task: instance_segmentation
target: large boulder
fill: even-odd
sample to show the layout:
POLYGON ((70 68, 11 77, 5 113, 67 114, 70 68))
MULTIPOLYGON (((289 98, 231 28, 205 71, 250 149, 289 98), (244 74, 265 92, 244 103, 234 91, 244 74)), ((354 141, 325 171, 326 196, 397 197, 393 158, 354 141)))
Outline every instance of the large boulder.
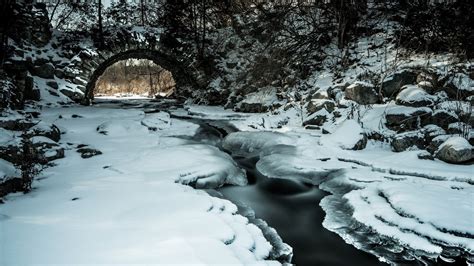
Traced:
POLYGON ((429 94, 423 89, 416 85, 407 85, 402 88, 400 92, 396 98, 396 104, 414 107, 432 106, 435 101, 435 97, 429 94))
POLYGON ((49 63, 45 63, 47 64, 37 65, 39 66, 34 66, 31 71, 33 75, 43 78, 48 79, 53 79, 54 77, 55 72, 55 68, 53 64, 49 63))
POLYGON ((345 89, 345 98, 351 100, 352 100, 360 104, 374 104, 378 102, 379 102, 379 96, 375 89, 375 86, 371 84, 364 82, 362 82, 358 81, 349 86, 345 89))
POLYGON ((398 132, 407 131, 417 129, 422 127, 428 123, 431 117, 432 111, 430 108, 425 107, 413 108, 415 107, 396 106, 398 107, 391 108, 387 110, 385 118, 386 120, 386 125, 388 128, 398 132))
POLYGON ((451 137, 442 144, 441 145, 436 153, 436 158, 437 158, 448 163, 458 164, 461 163, 465 163, 472 160, 474 158, 473 147, 467 140, 461 137, 451 137))
POLYGON ((396 72, 388 76, 382 81, 381 86, 381 90, 384 97, 392 97, 396 95, 400 90, 403 86, 416 83, 417 78, 417 74, 415 71, 408 69, 404 69, 396 72))

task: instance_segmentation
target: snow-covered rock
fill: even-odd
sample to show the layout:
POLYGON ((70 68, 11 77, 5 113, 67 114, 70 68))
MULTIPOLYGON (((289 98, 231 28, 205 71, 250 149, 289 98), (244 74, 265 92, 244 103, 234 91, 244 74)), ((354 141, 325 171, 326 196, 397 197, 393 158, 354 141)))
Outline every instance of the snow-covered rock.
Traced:
POLYGON ((400 152, 404 151, 413 147, 417 148, 422 149, 425 147, 425 137, 423 133, 419 131, 409 131, 411 132, 406 132, 398 134, 391 139, 391 144, 392 150, 396 152, 400 152))
POLYGON ((385 117, 386 121, 386 126, 392 130, 401 131, 413 130, 419 128, 428 123, 431 117, 432 111, 429 107, 419 107, 419 108, 404 106, 397 106, 395 107, 387 108, 385 117))
POLYGON ((53 124, 49 124, 42 122, 40 122, 28 130, 27 134, 30 136, 42 136, 46 137, 55 141, 59 141, 61 137, 61 133, 60 129, 55 125, 53 124))
POLYGON ((367 136, 361 126, 357 121, 353 120, 346 120, 337 127, 334 132, 323 139, 324 142, 326 140, 334 143, 339 146, 343 149, 354 150, 360 150, 365 148, 367 144, 367 136))
POLYGON ((464 132, 469 132, 471 129, 470 125, 467 124, 463 122, 456 122, 448 125, 448 130, 447 130, 449 134, 461 134, 464 132))
POLYGON ((329 99, 329 95, 327 89, 318 89, 317 91, 310 95, 309 95, 307 100, 312 101, 310 100, 325 99, 329 99))
POLYGON ((308 114, 312 114, 321 110, 324 109, 328 112, 331 113, 335 110, 336 105, 334 101, 330 100, 322 99, 314 99, 316 100, 311 100, 308 104, 306 108, 308 114))
POLYGON ((276 95, 276 89, 271 87, 267 87, 260 90, 256 92, 250 93, 245 96, 244 100, 240 102, 236 109, 239 111, 246 113, 260 113, 269 111, 272 107, 272 106, 278 102, 278 99, 276 95))
POLYGON ((404 181, 400 182, 385 182, 348 193, 344 197, 354 209, 353 217, 359 222, 369 227, 381 235, 395 240, 403 245, 415 250, 422 251, 437 257, 442 251, 444 247, 462 248, 470 252, 474 251, 474 242, 468 237, 473 235, 472 221, 465 218, 470 216, 472 205, 468 204, 459 204, 460 200, 465 199, 469 194, 474 192, 470 187, 462 186, 459 191, 444 184, 433 184, 428 187, 422 183, 411 181, 404 181))
POLYGON ((358 81, 348 86, 345 90, 345 98, 352 100, 360 104, 374 104, 378 102, 379 100, 379 96, 375 89, 375 85, 365 82, 358 81))
POLYGON ((433 106, 435 99, 435 97, 429 94, 423 89, 416 85, 407 85, 402 88, 400 92, 396 98, 396 103, 400 105, 410 106, 414 107, 433 106))
POLYGON ((414 84, 418 75, 413 70, 407 69, 402 69, 390 75, 383 79, 381 86, 382 88, 382 92, 384 97, 394 97, 399 91, 403 86, 410 84, 414 84))
POLYGON ((451 137, 444 142, 438 149, 436 153, 436 157, 441 160, 450 163, 463 163, 472 160, 474 156, 473 150, 474 148, 465 138, 459 137, 451 137))
POLYGON ((305 126, 321 126, 327 121, 330 114, 329 113, 326 109, 320 109, 320 110, 312 114, 304 119, 303 124, 305 126))
POLYGON ((159 130, 170 128, 171 124, 171 121, 169 113, 164 112, 161 112, 157 113, 147 114, 145 118, 141 121, 141 124, 146 127, 150 130, 154 131, 159 130))

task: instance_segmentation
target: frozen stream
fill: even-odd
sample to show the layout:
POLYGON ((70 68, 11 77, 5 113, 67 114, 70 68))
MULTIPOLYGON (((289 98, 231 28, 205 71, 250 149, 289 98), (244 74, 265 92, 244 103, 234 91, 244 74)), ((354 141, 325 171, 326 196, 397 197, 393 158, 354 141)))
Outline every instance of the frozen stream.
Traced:
POLYGON ((124 263, 202 265, 212 264, 227 265, 278 265, 289 260, 291 252, 285 242, 293 248, 293 262, 297 265, 382 265, 377 256, 396 265, 466 265, 466 257, 472 262, 472 231, 468 220, 452 217, 471 217, 472 184, 458 181, 459 176, 469 180, 471 168, 445 165, 438 162, 424 162, 411 169, 394 163, 411 154, 396 154, 371 148, 361 152, 345 151, 317 132, 265 131, 245 130, 250 123, 243 115, 218 108, 181 106, 173 101, 126 100, 101 102, 91 107, 46 108, 41 115, 42 121, 55 124, 64 132, 59 143, 65 150, 65 158, 45 170, 35 183, 33 192, 26 195, 11 194, 0 208, 0 265, 105 264, 124 263), (84 146, 101 151, 102 155, 82 159, 78 149, 84 146), (435 180, 428 178, 429 174, 444 177, 435 180), (378 168, 370 167, 364 162, 377 163, 378 168), (190 186, 219 189, 198 190, 190 186), (390 161, 386 162, 377 158, 384 156, 390 161), (434 224, 451 231, 439 230, 434 224), (394 167, 400 171, 383 170, 394 167))
MULTIPOLYGON (((224 186, 218 190, 223 196, 238 205, 248 207, 254 211, 256 218, 262 219, 275 229, 285 242, 293 248, 293 262, 297 265, 347 265, 349 257, 352 265, 385 265, 372 255, 359 250, 348 244, 336 234, 324 228, 322 224, 325 213, 318 203, 329 194, 314 186, 291 180, 267 178, 254 169, 258 158, 245 158, 233 157, 240 167, 246 170, 250 185, 244 186, 224 186)), ((208 121, 208 122, 193 120, 201 125, 201 129, 193 139, 220 146, 220 140, 225 133, 217 128, 229 128, 225 122, 208 121), (211 123, 210 127, 207 123, 211 123)))

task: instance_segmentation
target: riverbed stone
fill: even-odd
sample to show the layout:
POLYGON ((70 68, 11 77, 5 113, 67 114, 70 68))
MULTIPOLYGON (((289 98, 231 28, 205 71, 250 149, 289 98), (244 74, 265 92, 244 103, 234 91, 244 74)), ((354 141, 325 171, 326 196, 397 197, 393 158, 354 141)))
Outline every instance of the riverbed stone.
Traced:
POLYGON ((378 94, 375 89, 375 86, 369 83, 363 82, 356 82, 346 88, 345 91, 345 98, 351 100, 352 100, 360 104, 366 105, 367 104, 374 104, 378 102, 379 102, 379 98, 378 94))

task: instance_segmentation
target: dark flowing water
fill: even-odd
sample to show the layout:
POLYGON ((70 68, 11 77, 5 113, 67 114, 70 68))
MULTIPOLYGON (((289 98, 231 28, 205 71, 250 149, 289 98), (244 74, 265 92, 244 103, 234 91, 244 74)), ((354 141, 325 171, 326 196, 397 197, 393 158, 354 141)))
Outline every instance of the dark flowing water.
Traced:
POLYGON ((352 246, 347 244, 338 235, 327 230, 322 225, 325 214, 319 205, 319 201, 328 194, 315 187, 297 181, 268 178, 260 174, 255 168, 256 159, 236 159, 242 167, 246 168, 250 184, 244 187, 226 186, 217 190, 226 198, 238 204, 246 205, 255 211, 256 217, 265 220, 271 227, 275 228, 284 241, 292 247, 294 254, 292 262, 298 265, 383 265, 375 256, 359 250, 352 246))

